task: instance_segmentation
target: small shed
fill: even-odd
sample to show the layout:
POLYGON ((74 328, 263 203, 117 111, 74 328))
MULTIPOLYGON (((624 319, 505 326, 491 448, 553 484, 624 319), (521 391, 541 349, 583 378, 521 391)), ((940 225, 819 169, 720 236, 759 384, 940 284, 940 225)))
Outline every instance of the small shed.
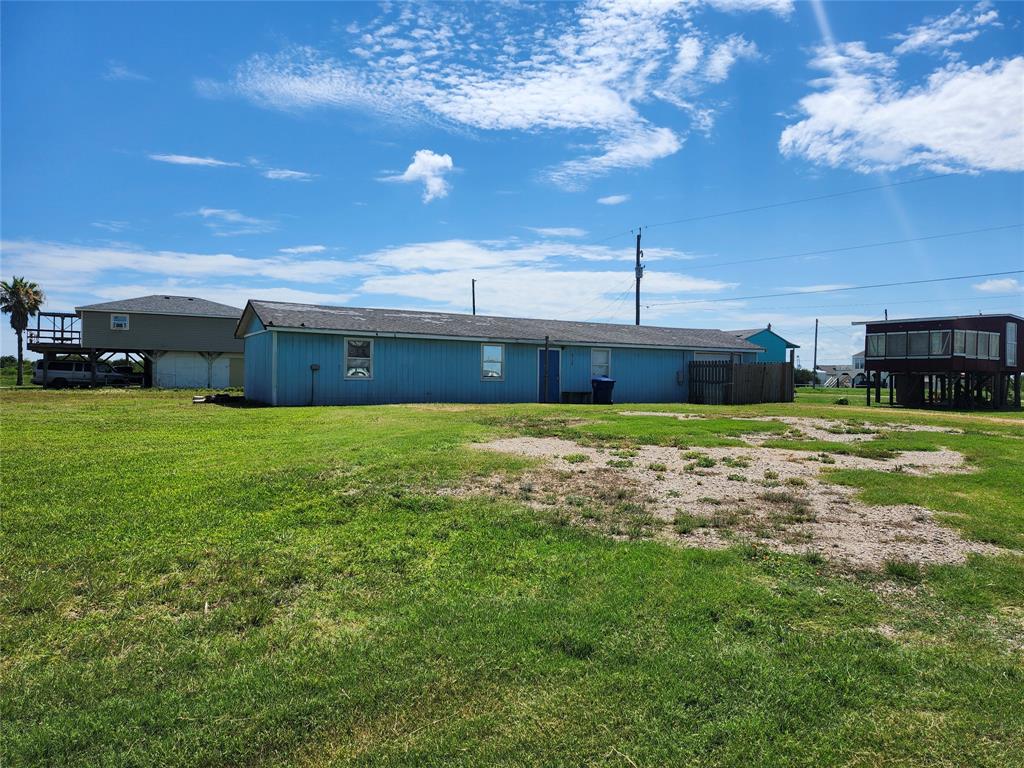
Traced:
MULTIPOLYGON (((1022 360, 1024 353, 1022 334, 1023 317, 1011 314, 978 314, 893 320, 860 321, 853 324, 865 326, 865 369, 873 380, 876 403, 881 400, 882 372, 889 372, 889 401, 912 407, 935 404, 966 408, 978 406, 1001 408, 1012 404, 1020 408, 1022 360)), ((870 404, 871 386, 867 396, 870 404)))
POLYGON ((737 337, 763 348, 763 352, 758 353, 757 361, 777 363, 791 361, 795 351, 799 346, 787 340, 773 330, 770 322, 766 327, 728 331, 737 337))

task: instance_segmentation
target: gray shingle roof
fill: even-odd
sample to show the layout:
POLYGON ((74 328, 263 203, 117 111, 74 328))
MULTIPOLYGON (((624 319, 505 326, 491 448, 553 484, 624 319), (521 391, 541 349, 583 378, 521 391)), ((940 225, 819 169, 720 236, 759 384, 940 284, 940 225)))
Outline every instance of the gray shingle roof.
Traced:
MULTIPOLYGON (((546 335, 552 344, 573 343, 603 345, 669 347, 691 349, 758 351, 762 349, 723 331, 711 329, 693 329, 474 315, 419 311, 323 306, 251 300, 246 310, 256 314, 265 327, 300 328, 381 335, 394 334, 529 342, 543 344, 546 335)), ((241 334, 245 322, 244 317, 235 335, 241 334)))
POLYGON ((77 307, 75 311, 100 311, 178 315, 189 315, 211 317, 238 318, 242 315, 242 310, 231 306, 194 297, 163 295, 145 296, 77 307))

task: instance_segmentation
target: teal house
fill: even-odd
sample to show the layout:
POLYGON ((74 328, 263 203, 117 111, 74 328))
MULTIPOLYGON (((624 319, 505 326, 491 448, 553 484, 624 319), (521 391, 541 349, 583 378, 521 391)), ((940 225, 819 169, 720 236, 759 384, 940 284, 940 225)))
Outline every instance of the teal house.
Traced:
POLYGON ((791 350, 799 349, 799 346, 788 341, 773 331, 769 323, 765 328, 728 331, 738 338, 761 347, 764 351, 757 354, 757 362, 787 362, 790 358, 791 350))
POLYGON ((720 360, 749 363, 764 349, 724 331, 453 314, 448 313, 310 305, 251 300, 247 304, 234 333, 245 346, 245 398, 270 405, 342 405, 432 402, 497 403, 531 402, 570 403, 591 402, 593 378, 614 378, 614 402, 687 402, 689 367, 692 361, 720 360))

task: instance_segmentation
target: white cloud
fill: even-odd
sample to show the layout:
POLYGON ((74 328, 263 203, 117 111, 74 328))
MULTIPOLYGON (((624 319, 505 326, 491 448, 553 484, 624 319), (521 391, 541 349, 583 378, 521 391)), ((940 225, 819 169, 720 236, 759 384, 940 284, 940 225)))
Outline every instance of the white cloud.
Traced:
POLYGON ((315 245, 309 245, 280 248, 278 252, 293 255, 310 254, 323 252, 327 250, 326 246, 317 244, 315 245))
POLYGON ((715 46, 710 54, 704 67, 704 76, 711 82, 722 82, 727 78, 732 67, 739 59, 756 59, 759 55, 757 46, 740 35, 731 35, 729 38, 715 46))
POLYGON ((617 194, 613 195, 610 195, 598 198, 597 203, 604 205, 618 205, 626 202, 630 199, 630 195, 626 194, 617 194))
POLYGON ((204 157, 176 154, 149 154, 150 159, 166 163, 181 165, 212 167, 241 167, 240 163, 219 160, 211 157, 204 157))
POLYGON ((110 81, 147 81, 151 78, 132 70, 122 63, 114 60, 107 61, 107 68, 103 75, 103 79, 110 81))
POLYGON ((119 232, 123 231, 129 227, 128 222, 112 220, 103 220, 90 223, 92 227, 112 232, 119 232))
POLYGON ((212 231, 216 236, 228 236, 258 234, 266 233, 274 230, 276 226, 272 221, 245 215, 236 210, 202 207, 195 212, 212 231))
POLYGON ((575 227, 525 227, 536 233, 546 237, 581 237, 586 235, 587 231, 583 229, 575 227))
POLYGON ((862 43, 849 43, 838 46, 819 48, 812 65, 827 72, 826 77, 814 82, 819 89, 801 100, 798 107, 805 118, 783 130, 778 145, 786 156, 801 156, 815 163, 835 167, 850 167, 865 173, 918 165, 938 170, 968 171, 1024 171, 1024 56, 1000 60, 994 59, 974 67, 951 63, 933 72, 922 85, 908 87, 895 79, 896 62, 889 56, 869 52, 862 43))
MULTIPOLYGON (((692 18, 698 2, 618 2, 611 0, 590 0, 575 6, 537 6, 537 25, 516 25, 512 9, 492 4, 483 12, 461 4, 386 7, 381 17, 359 27, 348 56, 334 56, 307 46, 292 47, 274 55, 256 54, 237 67, 228 82, 197 81, 200 93, 214 98, 236 93, 263 107, 291 111, 322 107, 369 111, 396 121, 420 120, 460 130, 507 131, 587 131, 593 134, 598 153, 563 163, 543 174, 555 183, 571 187, 616 169, 641 167, 680 150, 687 130, 653 125, 640 108, 658 98, 684 109, 699 129, 708 130, 712 111, 691 102, 702 90, 725 78, 736 59, 753 56, 757 48, 739 35, 720 39, 698 30, 692 18), (705 48, 712 51, 703 75, 695 70, 705 48), (475 24, 475 14, 487 12, 489 24, 475 24)), ((785 15, 793 8, 788 0, 720 0, 711 6, 726 11, 766 10, 785 15)))
MULTIPOLYGON (((470 279, 477 279, 477 303, 483 313, 495 315, 552 317, 570 319, 586 319, 608 310, 609 301, 623 294, 629 283, 628 270, 612 271, 591 271, 543 268, 538 265, 488 269, 458 269, 417 276, 414 281, 404 276, 381 276, 368 278, 359 288, 362 294, 400 296, 419 301, 435 302, 452 311, 465 311, 470 279)), ((730 284, 675 273, 649 271, 644 282, 644 294, 656 295, 719 291, 728 288, 730 284)), ((632 304, 622 302, 621 316, 599 315, 605 319, 618 319, 623 322, 632 320, 632 304)))
POLYGON ((1014 293, 1012 292, 1024 291, 1024 286, 1015 278, 1006 277, 1008 278, 995 278, 986 280, 972 286, 975 290, 994 293, 999 292, 1014 293))
POLYGON ((643 128, 629 135, 616 137, 604 145, 604 153, 567 161, 551 169, 546 175, 555 183, 567 189, 579 189, 590 178, 606 174, 613 170, 646 167, 656 160, 672 155, 682 147, 681 139, 669 128, 643 128))
POLYGON ((262 175, 268 179, 279 180, 308 181, 314 178, 314 174, 305 172, 287 169, 271 169, 262 170, 262 175))
POLYGON ((893 38, 901 41, 894 49, 894 53, 898 55, 913 52, 938 52, 950 54, 950 48, 958 43, 971 41, 980 35, 983 27, 993 25, 999 25, 997 11, 993 8, 992 3, 987 1, 976 4, 970 11, 961 6, 946 16, 929 18, 919 25, 911 26, 907 32, 893 35, 893 38))
POLYGON ((381 181, 401 182, 405 183, 422 182, 424 186, 423 197, 423 202, 428 203, 435 199, 446 197, 450 190, 450 185, 445 176, 454 169, 453 161, 450 155, 446 154, 441 155, 427 149, 422 149, 415 152, 410 164, 402 174, 383 177, 381 181))
POLYGON ((300 258, 293 255, 258 258, 243 257, 228 253, 200 253, 145 249, 127 246, 95 246, 41 241, 19 240, 0 243, 5 263, 16 265, 17 269, 28 274, 40 275, 45 288, 54 285, 81 290, 94 283, 112 283, 108 276, 114 272, 122 283, 126 273, 195 280, 215 278, 264 278, 278 282, 305 282, 317 284, 369 273, 374 267, 358 260, 300 258))

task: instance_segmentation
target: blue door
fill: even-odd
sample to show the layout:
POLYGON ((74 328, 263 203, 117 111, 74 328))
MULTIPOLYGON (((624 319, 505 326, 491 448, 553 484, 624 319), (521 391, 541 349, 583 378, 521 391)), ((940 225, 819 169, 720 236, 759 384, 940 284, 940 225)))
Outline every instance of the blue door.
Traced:
POLYGON ((560 403, 560 349, 548 349, 546 356, 544 348, 538 350, 538 402, 560 403))

